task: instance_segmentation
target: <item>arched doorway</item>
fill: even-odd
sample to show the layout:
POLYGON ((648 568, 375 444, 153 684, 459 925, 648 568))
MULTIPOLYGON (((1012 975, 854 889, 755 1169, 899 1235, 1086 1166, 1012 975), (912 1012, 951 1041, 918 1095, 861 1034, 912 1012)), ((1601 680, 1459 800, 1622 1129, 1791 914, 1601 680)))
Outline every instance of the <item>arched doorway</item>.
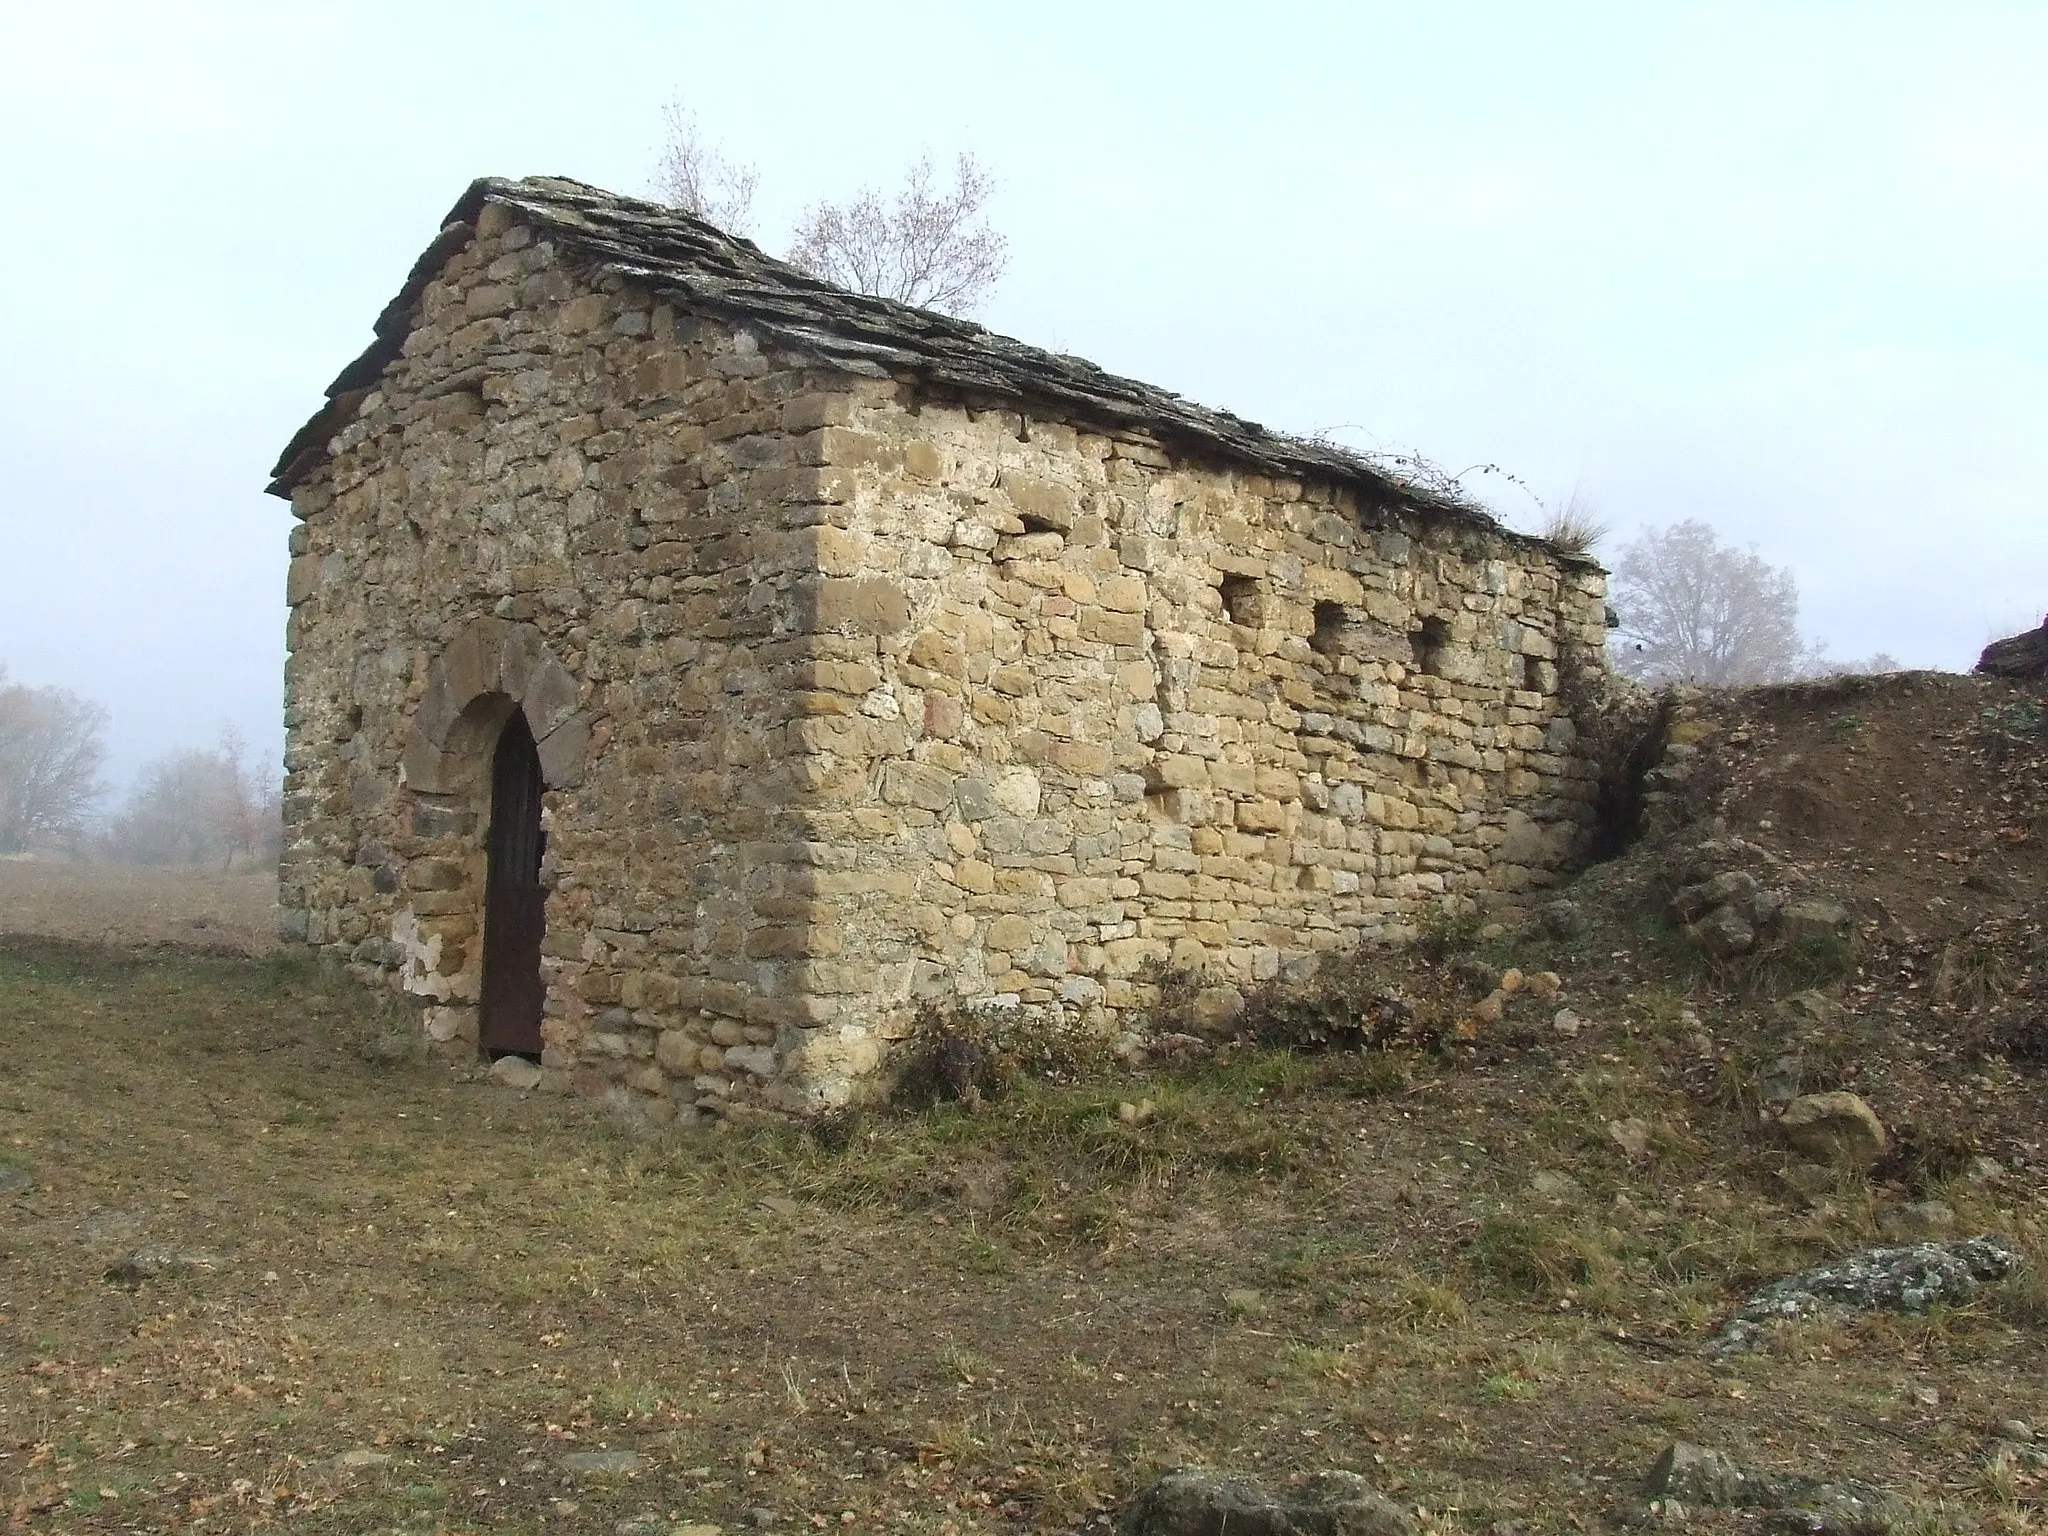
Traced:
POLYGON ((542 771, 538 751, 523 709, 514 708, 502 729, 493 758, 487 853, 479 1029, 481 1048, 488 1059, 512 1054, 538 1059, 542 1048, 541 1024, 544 995, 540 965, 546 895, 539 879, 546 838, 541 825, 542 771))

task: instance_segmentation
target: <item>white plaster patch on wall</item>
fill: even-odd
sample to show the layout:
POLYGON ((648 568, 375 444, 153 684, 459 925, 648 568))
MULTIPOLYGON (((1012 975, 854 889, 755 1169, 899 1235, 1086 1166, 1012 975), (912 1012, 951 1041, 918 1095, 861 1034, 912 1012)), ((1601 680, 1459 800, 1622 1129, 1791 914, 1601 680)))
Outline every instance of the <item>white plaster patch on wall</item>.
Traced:
POLYGON ((400 910, 393 919, 392 938, 400 953, 404 990, 413 995, 433 998, 445 1004, 454 994, 455 978, 442 974, 440 969, 443 941, 439 933, 423 933, 419 920, 410 906, 400 910))

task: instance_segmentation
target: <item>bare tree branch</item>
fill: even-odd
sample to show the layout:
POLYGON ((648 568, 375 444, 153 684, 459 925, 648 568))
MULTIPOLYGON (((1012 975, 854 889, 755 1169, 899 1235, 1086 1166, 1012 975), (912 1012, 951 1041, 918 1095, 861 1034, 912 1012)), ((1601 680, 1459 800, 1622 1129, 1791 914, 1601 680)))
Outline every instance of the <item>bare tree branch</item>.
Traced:
POLYGON ((104 764, 106 713, 101 706, 63 689, 5 685, 5 669, 0 667, 0 852, 17 851, 43 843, 76 839, 104 789, 99 773, 104 764))
POLYGON ((663 107, 665 137, 655 176, 655 190, 657 198, 733 234, 746 235, 751 232, 753 200, 758 186, 758 171, 751 165, 726 160, 715 145, 706 142, 694 112, 674 100, 663 107))
POLYGON ((844 204, 820 202, 808 207, 799 221, 788 260, 815 276, 851 289, 955 315, 971 313, 989 296, 1007 264, 1007 242, 982 216, 996 183, 970 154, 958 155, 951 189, 934 189, 934 163, 927 153, 908 172, 903 186, 890 199, 871 186, 844 204))

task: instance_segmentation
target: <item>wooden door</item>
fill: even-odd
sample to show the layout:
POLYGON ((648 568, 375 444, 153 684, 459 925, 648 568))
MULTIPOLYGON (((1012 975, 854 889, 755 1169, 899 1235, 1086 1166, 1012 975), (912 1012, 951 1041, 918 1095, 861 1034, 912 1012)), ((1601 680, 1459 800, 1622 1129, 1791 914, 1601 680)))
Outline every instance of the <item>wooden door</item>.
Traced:
POLYGON ((541 818, 542 777, 536 747, 524 714, 516 709, 503 728, 493 759, 491 817, 488 832, 480 1022, 481 1047, 488 1058, 514 1054, 538 1059, 542 1048, 541 1023, 544 992, 540 970, 545 898, 539 875, 544 846, 541 818))

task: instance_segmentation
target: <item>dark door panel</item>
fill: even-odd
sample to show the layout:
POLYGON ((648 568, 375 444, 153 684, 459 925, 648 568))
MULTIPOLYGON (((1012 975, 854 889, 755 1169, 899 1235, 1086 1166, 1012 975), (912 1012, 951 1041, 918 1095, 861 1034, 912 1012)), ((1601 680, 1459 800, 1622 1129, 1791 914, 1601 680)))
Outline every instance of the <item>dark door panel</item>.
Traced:
POLYGON ((541 1023, 544 992, 539 965, 545 924, 545 891, 539 880, 544 841, 540 818, 542 782, 537 750, 523 712, 515 710, 504 727, 493 760, 491 820, 488 833, 480 1023, 481 1046, 487 1056, 514 1054, 538 1057, 541 1050, 541 1023))

